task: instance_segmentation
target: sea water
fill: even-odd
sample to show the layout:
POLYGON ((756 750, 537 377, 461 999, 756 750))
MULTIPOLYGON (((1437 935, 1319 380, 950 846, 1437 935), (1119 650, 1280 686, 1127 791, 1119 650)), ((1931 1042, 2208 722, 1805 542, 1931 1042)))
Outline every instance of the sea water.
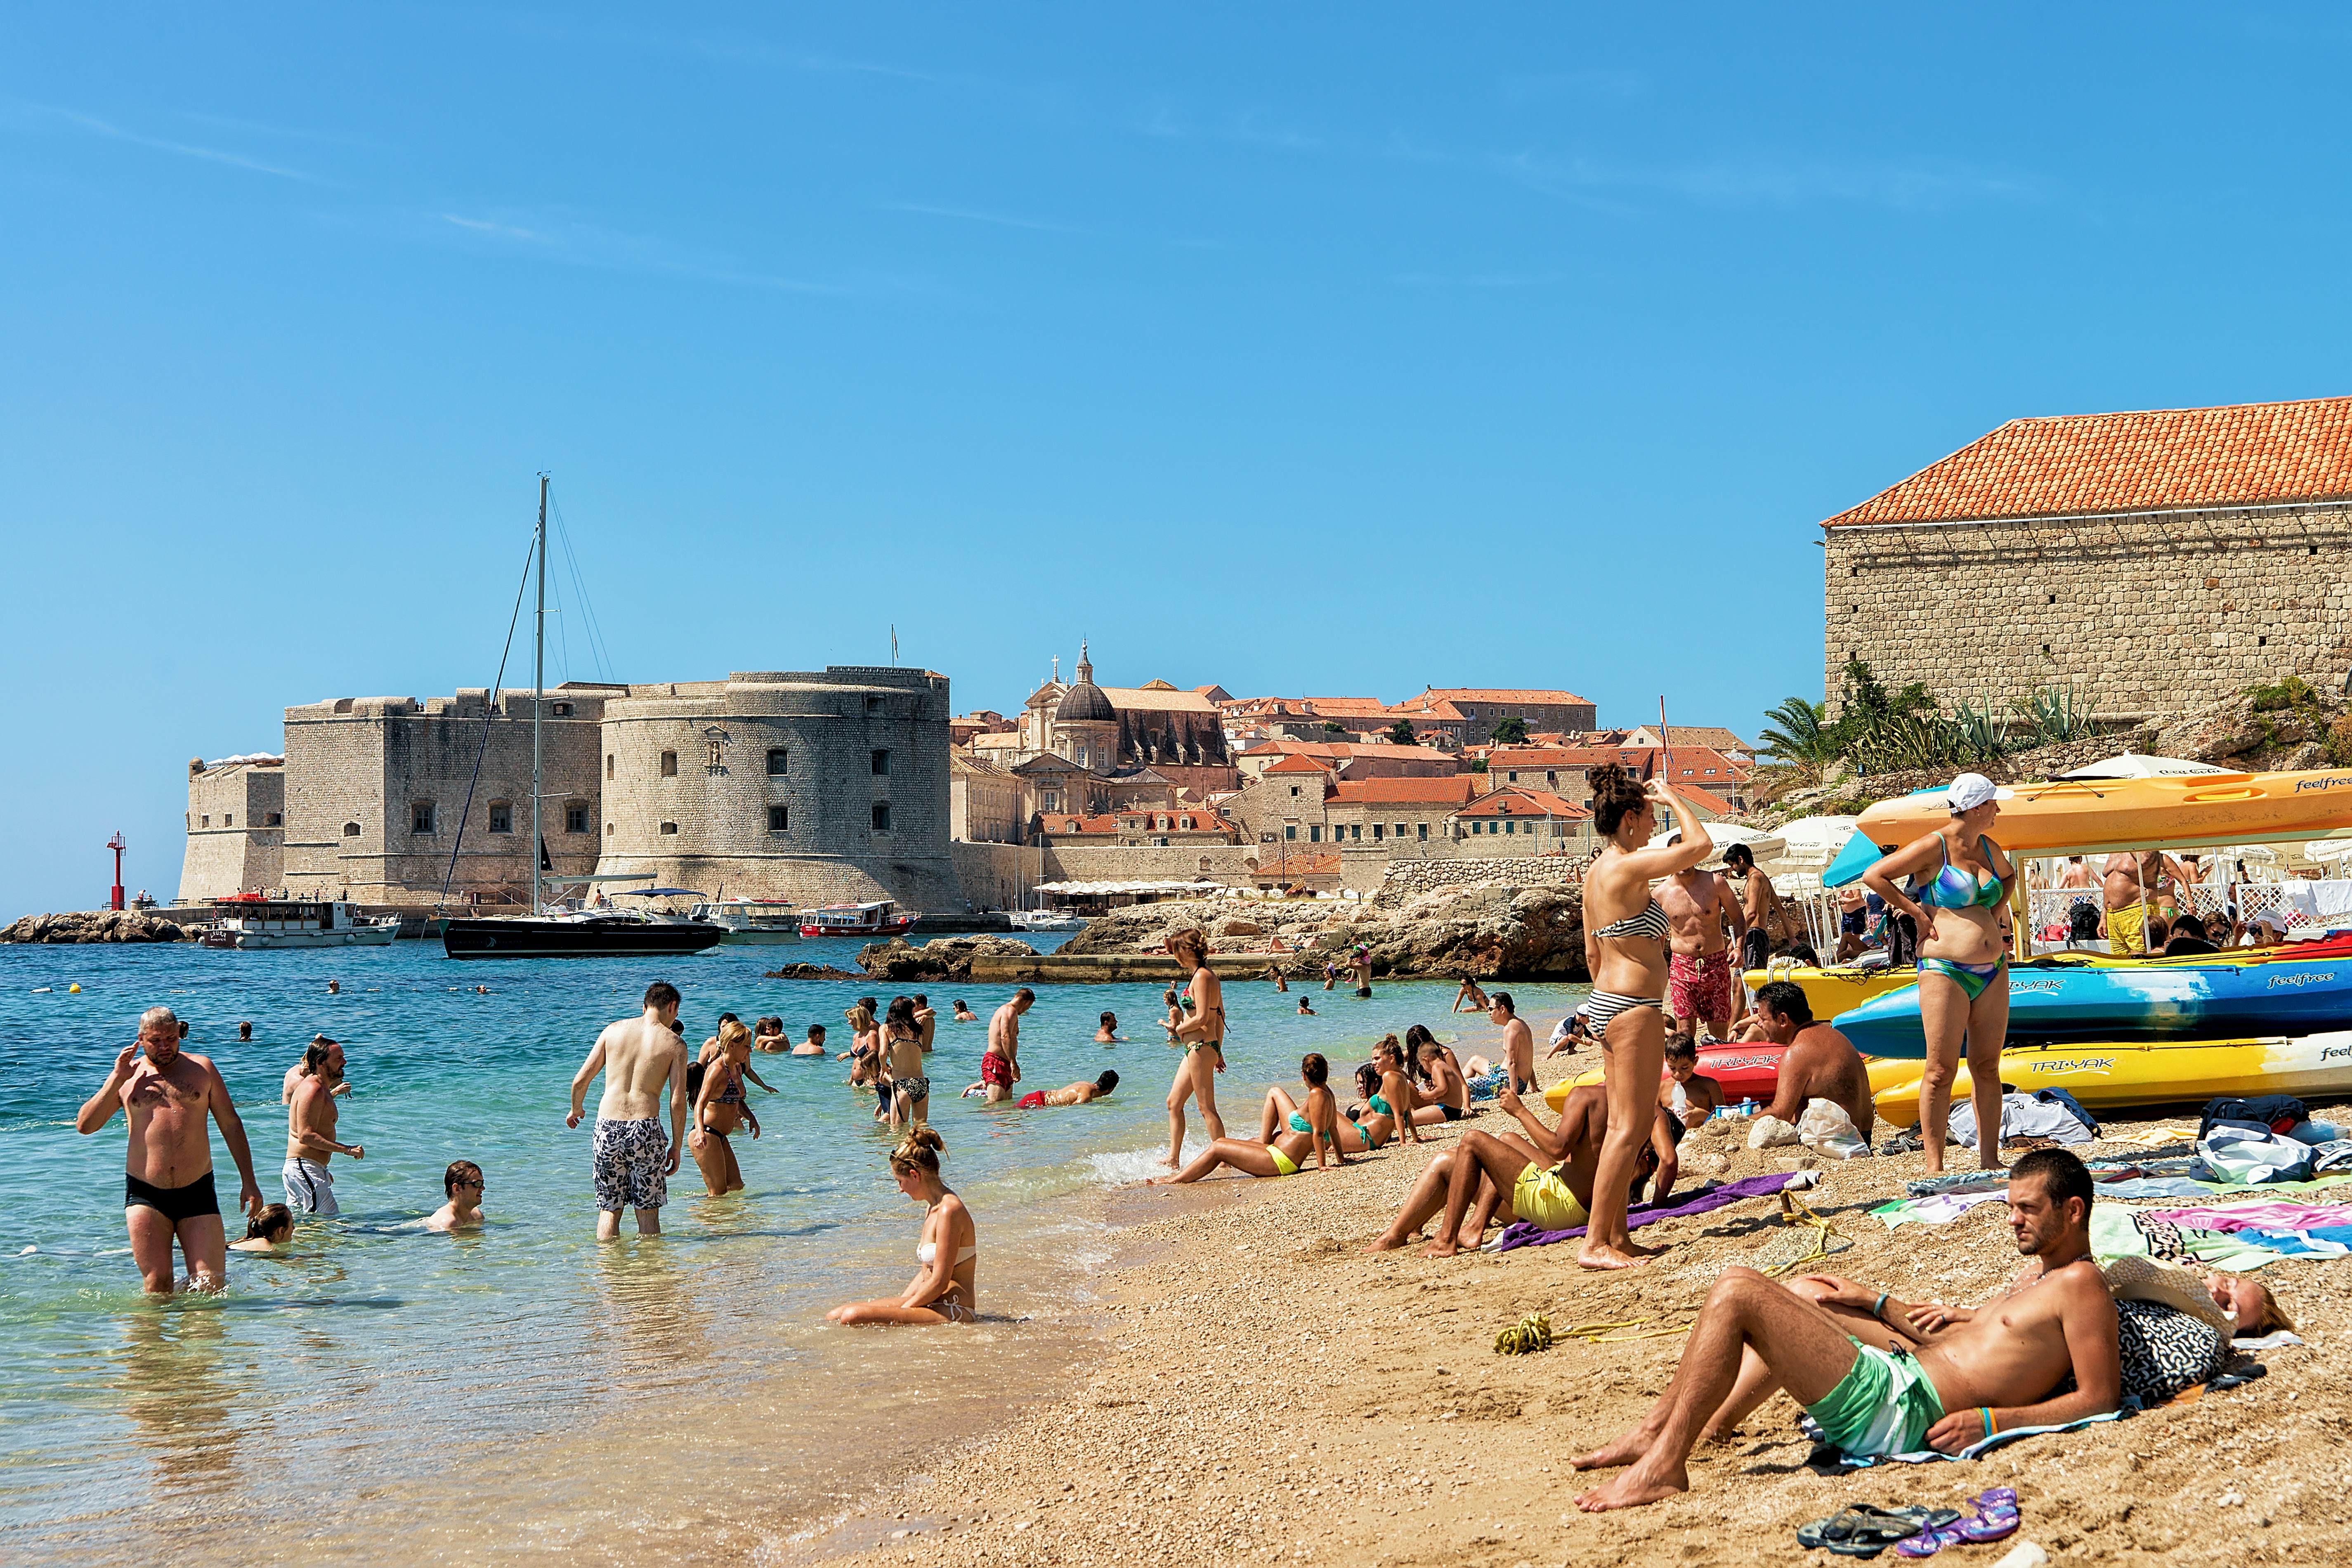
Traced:
MULTIPOLYGON (((981 1325, 936 1331, 840 1330, 824 1321, 827 1306, 904 1289, 921 1215, 888 1178, 889 1136, 836 1059, 756 1053, 752 1067, 777 1092, 748 1091, 764 1135, 732 1140, 748 1190, 709 1198, 689 1156, 672 1178, 660 1237, 597 1244, 588 1143, 601 1083, 589 1088, 582 1127, 565 1128, 570 1080, 604 1023, 634 1015, 651 979, 677 984, 690 1046, 714 1032, 719 1013, 782 1016, 793 1041, 817 1022, 845 1049, 845 1008, 887 984, 763 979, 782 960, 850 965, 853 942, 719 948, 687 959, 452 963, 433 944, 260 953, 173 946, 0 947, 0 1561, 540 1561, 613 1563, 782 1560, 860 1493, 1047 1393, 1087 1354, 1087 1279, 1113 1251, 1100 1194, 1148 1176, 1167 1133, 1163 1101, 1172 1069, 1160 984, 1044 985, 1022 1026, 1023 1090, 1121 1073, 1108 1102, 1030 1112, 957 1098, 978 1075, 987 1018, 1009 986, 922 985, 939 1016, 929 1116, 947 1142, 945 1172, 979 1224, 981 1325), (123 1117, 87 1138, 73 1124, 148 1005, 171 1005, 221 1070, 243 1117, 266 1200, 282 1200, 283 1076, 316 1031, 344 1042, 353 1093, 340 1099, 340 1137, 367 1155, 332 1162, 341 1220, 304 1223, 286 1257, 233 1255, 223 1295, 144 1298, 122 1229, 123 1117), (422 1231, 449 1161, 484 1167, 486 1226, 453 1237, 422 1231), (1128 1042, 1106 1047, 1090 1037, 1108 1009, 1128 1042), (983 1022, 950 1023, 959 995, 983 1022)), ((1450 1016, 1451 985, 1381 985, 1373 996, 1231 982, 1220 1106, 1235 1135, 1252 1134, 1266 1086, 1292 1086, 1305 1051, 1329 1056, 1336 1088, 1381 1035, 1425 1022, 1463 1054, 1496 1054, 1500 1033, 1480 1015, 1450 1016)), ((1513 987, 1539 1039, 1583 988, 1513 987)), ((236 1172, 215 1134, 214 1163, 224 1210, 235 1208, 236 1172)))

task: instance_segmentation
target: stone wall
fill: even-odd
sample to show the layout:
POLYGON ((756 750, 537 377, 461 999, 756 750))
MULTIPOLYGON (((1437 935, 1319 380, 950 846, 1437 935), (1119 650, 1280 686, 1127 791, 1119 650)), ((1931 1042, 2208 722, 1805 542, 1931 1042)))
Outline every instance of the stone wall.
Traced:
POLYGON ((2325 688, 2341 687, 2352 656, 2352 516, 2342 503, 2264 510, 2226 509, 2058 521, 1824 529, 1826 693, 1836 701, 1846 659, 1859 656, 1889 689, 1919 680, 1946 700, 2007 700, 2070 682, 2099 714, 2116 718, 2189 708, 2296 673, 2325 688))
POLYGON ((1555 885, 1580 886, 1586 859, 1578 856, 1517 859, 1478 858, 1444 860, 1394 860, 1389 866, 1372 903, 1380 909, 1399 908, 1419 895, 1445 887, 1490 884, 1525 888, 1555 885))
POLYGON ((233 763, 190 773, 188 783, 187 834, 182 874, 175 902, 197 903, 242 891, 275 889, 284 884, 283 821, 287 776, 282 764, 233 763))

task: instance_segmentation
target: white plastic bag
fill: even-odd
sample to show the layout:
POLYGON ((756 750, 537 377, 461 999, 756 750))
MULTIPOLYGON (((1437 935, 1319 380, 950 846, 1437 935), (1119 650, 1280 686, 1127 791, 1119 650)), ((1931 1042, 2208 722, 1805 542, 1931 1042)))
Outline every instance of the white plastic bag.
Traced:
POLYGON ((1787 1122, 1769 1115, 1758 1116, 1751 1124, 1748 1145, 1750 1150, 1797 1143, 1801 1141, 1798 1129, 1787 1122))
POLYGON ((1847 1160, 1870 1153, 1869 1146, 1844 1109, 1833 1101, 1818 1098, 1809 1100, 1797 1127, 1799 1141, 1826 1156, 1847 1160))

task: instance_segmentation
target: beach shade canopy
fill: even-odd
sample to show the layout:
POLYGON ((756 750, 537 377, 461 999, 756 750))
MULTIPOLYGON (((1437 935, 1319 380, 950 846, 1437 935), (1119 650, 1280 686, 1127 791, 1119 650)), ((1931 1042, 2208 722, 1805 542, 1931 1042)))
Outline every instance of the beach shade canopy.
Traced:
POLYGON ((2307 842, 2304 847, 2304 853, 2308 859, 2317 862, 2333 862, 2352 855, 2352 839, 2330 839, 2307 842))
POLYGON ((1808 866, 1825 865, 1832 862, 1853 835, 1857 818, 1851 816, 1806 816, 1782 824, 1776 831, 1785 846, 1780 858, 1785 863, 1808 866))
MULTIPOLYGON (((1710 861, 1718 860, 1723 852, 1734 843, 1746 844, 1757 860, 1769 860, 1780 854, 1786 846, 1780 837, 1764 830, 1720 821, 1709 821, 1699 825, 1706 833, 1713 846, 1710 861)), ((1664 847, 1672 833, 1662 833, 1653 837, 1648 847, 1654 848, 1664 847)))
POLYGON ((2127 752, 2058 775, 2059 778, 2072 780, 2128 779, 2230 773, 2233 770, 2192 761, 2140 754, 2127 752))

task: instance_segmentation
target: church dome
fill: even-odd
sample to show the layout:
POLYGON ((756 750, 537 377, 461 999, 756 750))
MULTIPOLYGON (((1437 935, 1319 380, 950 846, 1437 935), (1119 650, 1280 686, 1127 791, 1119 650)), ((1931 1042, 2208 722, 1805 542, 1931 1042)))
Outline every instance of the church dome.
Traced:
POLYGON ((1089 679, 1081 679, 1063 695, 1054 715, 1055 723, 1101 721, 1117 723, 1118 714, 1103 691, 1089 679))

